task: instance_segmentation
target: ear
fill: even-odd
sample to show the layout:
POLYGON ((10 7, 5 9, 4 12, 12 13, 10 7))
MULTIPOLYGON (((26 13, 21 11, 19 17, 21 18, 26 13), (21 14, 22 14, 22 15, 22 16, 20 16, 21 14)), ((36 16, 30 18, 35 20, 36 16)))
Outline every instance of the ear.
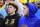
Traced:
POLYGON ((16 7, 15 10, 16 12, 16 7))

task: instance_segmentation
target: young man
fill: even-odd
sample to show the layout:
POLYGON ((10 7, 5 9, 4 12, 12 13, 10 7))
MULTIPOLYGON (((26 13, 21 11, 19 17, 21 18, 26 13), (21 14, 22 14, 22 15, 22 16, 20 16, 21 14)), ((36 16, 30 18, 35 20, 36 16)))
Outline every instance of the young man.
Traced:
POLYGON ((26 4, 28 3, 26 3, 23 8, 24 17, 20 18, 19 22, 19 26, 17 27, 21 27, 23 24, 25 26, 26 24, 26 27, 40 27, 40 18, 39 18, 35 15, 36 11, 37 13, 38 7, 31 3, 26 4))
POLYGON ((8 4, 8 2, 12 1, 17 3, 19 7, 19 9, 18 13, 20 16, 24 16, 23 11, 23 5, 17 0, 6 0, 5 4, 8 4))
POLYGON ((0 0, 0 13, 3 15, 4 19, 7 15, 6 11, 5 10, 5 0, 0 0))
POLYGON ((5 3, 5 9, 8 15, 8 3, 11 1, 15 1, 13 0, 6 0, 5 3))
POLYGON ((8 14, 9 14, 5 19, 5 27, 18 27, 18 22, 20 17, 18 13, 17 13, 19 9, 18 5, 14 2, 10 2, 9 4, 8 2, 8 14))

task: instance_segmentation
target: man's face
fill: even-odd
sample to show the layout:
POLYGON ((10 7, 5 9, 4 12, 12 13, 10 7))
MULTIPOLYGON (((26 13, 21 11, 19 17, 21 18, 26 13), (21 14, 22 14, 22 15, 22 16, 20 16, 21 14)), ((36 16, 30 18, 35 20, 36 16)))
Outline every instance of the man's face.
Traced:
POLYGON ((8 8, 8 12, 9 14, 14 13, 15 13, 16 9, 16 8, 11 5, 9 5, 8 8))
POLYGON ((0 5, 3 5, 4 1, 3 3, 3 0, 0 0, 0 5))
POLYGON ((25 5, 24 4, 23 11, 24 15, 28 15, 29 14, 29 10, 27 6, 25 5))

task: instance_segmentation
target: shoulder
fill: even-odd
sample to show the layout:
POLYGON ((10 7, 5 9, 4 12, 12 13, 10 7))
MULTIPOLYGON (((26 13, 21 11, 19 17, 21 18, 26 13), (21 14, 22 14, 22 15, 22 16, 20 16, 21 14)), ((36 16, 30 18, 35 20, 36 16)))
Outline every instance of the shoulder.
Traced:
POLYGON ((35 27, 39 27, 40 25, 40 18, 38 17, 36 17, 37 20, 35 24, 35 27))
POLYGON ((10 17, 10 16, 6 16, 5 19, 11 18, 10 17))
POLYGON ((35 17, 36 19, 40 19, 40 17, 36 16, 35 17))
POLYGON ((40 19, 39 17, 36 23, 40 23, 40 19))
POLYGON ((40 27, 40 19, 38 19, 35 25, 35 27, 40 27))
POLYGON ((24 16, 20 18, 19 21, 24 21, 25 19, 25 17, 24 16))
POLYGON ((21 18, 21 17, 18 13, 14 16, 17 18, 21 18))

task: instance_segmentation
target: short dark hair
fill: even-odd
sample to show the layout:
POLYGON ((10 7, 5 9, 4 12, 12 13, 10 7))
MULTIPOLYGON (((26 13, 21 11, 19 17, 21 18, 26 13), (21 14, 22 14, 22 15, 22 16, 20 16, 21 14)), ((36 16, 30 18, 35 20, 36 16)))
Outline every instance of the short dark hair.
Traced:
POLYGON ((26 3, 25 4, 28 8, 29 6, 28 5, 30 4, 26 3))

